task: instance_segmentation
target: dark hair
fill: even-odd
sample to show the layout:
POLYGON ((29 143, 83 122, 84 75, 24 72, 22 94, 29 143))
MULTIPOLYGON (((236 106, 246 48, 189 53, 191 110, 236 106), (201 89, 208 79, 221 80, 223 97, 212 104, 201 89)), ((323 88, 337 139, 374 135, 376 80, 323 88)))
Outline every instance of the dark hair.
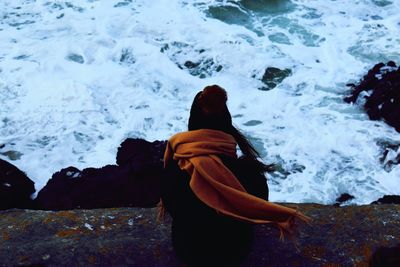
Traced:
POLYGON ((275 165, 266 165, 258 159, 260 155, 250 142, 237 128, 232 125, 232 118, 226 104, 227 98, 227 94, 224 89, 217 85, 206 86, 202 91, 197 93, 192 104, 188 125, 188 130, 208 129, 219 130, 224 132, 233 136, 243 154, 243 156, 254 169, 261 173, 273 171, 275 165))

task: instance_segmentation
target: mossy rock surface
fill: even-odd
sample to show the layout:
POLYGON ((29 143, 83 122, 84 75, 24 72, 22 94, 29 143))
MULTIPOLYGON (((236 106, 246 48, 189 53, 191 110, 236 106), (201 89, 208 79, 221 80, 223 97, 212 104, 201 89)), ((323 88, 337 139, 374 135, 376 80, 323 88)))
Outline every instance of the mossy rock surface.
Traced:
MULTIPOLYGON (((170 237, 170 221, 169 217, 162 223, 157 222, 157 208, 115 208, 110 209, 76 210, 54 212, 50 211, 16 210, 8 210, 0 212, 0 266, 27 266, 31 265, 50 266, 89 266, 93 265, 114 266, 180 266, 173 252, 170 237)), ((373 205, 338 207, 313 204, 284 204, 290 206, 296 206, 303 212, 314 219, 311 225, 299 225, 298 249, 289 240, 283 243, 279 241, 279 232, 273 227, 266 225, 257 226, 253 251, 243 266, 368 266, 368 260, 373 251, 380 246, 394 246, 400 241, 400 205, 373 205)))

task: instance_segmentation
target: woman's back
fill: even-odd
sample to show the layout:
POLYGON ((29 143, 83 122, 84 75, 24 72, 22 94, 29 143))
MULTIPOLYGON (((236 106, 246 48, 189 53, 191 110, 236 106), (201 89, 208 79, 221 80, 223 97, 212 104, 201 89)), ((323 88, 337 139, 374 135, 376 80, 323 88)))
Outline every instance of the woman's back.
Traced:
MULTIPOLYGON (((253 237, 253 229, 252 225, 226 216, 216 212, 216 210, 207 206, 194 194, 189 185, 191 178, 187 172, 181 170, 176 161, 166 167, 164 176, 162 180, 162 200, 167 210, 173 218, 172 235, 173 246, 178 256, 190 266, 234 266, 239 264, 243 260, 250 250, 253 237)), ((238 159, 220 155, 219 157, 227 168, 234 174, 244 187, 248 193, 252 194, 258 197, 266 199, 268 194, 266 179, 264 175, 259 173, 251 166, 251 162, 242 157, 238 159)))

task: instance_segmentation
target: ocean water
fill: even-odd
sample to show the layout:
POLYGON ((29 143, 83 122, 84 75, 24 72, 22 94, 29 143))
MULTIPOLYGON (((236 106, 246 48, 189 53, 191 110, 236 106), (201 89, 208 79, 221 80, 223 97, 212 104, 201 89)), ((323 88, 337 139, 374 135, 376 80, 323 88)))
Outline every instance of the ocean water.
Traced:
POLYGON ((387 161, 400 150, 400 135, 382 121, 370 121, 359 103, 350 106, 341 100, 350 93, 345 83, 358 81, 376 62, 393 60, 400 64, 400 0, 312 0, 244 0, 240 1, 160 0, 154 1, 140 0, 72 0, 68 1, 22 0, 1 0, 0 5, 0 158, 10 161, 28 174, 36 182, 36 189, 41 189, 54 172, 71 165, 81 168, 114 164, 118 145, 128 137, 164 140, 176 132, 185 131, 192 98, 206 85, 219 84, 229 92, 228 104, 235 123, 253 142, 267 163, 276 163, 280 168, 269 176, 270 194, 272 201, 332 203, 343 192, 356 196, 352 203, 361 204, 368 203, 386 194, 400 194, 400 166, 391 166, 387 161), (266 88, 261 80, 267 67, 287 69, 289 76, 272 88, 266 88), (392 148, 386 160, 380 160, 386 147, 392 148))

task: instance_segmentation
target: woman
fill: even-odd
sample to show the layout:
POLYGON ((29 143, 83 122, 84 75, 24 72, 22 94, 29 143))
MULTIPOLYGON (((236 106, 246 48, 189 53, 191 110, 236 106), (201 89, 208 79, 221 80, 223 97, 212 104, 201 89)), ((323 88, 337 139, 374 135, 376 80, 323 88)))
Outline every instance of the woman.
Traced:
POLYGON ((172 240, 174 248, 179 258, 189 266, 238 266, 245 258, 250 251, 253 237, 253 223, 275 223, 280 229, 282 233, 291 233, 295 218, 307 221, 307 217, 294 210, 268 202, 268 190, 264 173, 269 170, 270 166, 265 165, 257 159, 258 155, 256 151, 247 140, 232 124, 231 116, 226 105, 227 97, 226 91, 217 85, 207 87, 196 95, 191 108, 188 128, 188 132, 178 133, 169 140, 164 158, 165 176, 162 180, 162 203, 172 217, 172 240), (238 159, 236 155, 236 144, 244 154, 238 159))

